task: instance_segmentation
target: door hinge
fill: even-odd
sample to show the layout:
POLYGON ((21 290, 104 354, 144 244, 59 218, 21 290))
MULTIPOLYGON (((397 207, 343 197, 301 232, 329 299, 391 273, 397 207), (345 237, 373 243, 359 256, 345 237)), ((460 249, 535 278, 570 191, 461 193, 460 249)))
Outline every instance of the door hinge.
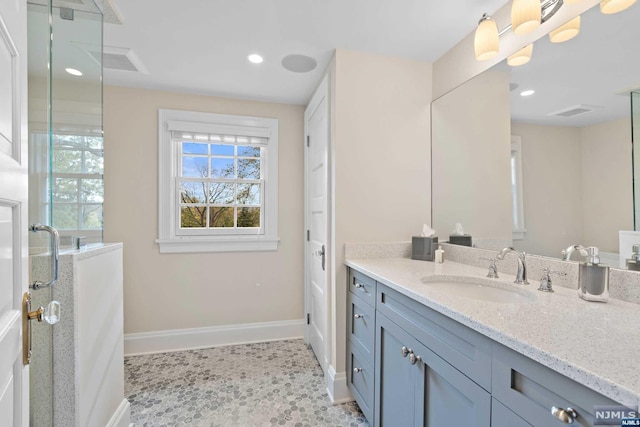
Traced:
POLYGON ((307 147, 311 146, 310 145, 310 137, 311 136, 307 135, 307 147))
POLYGON ((306 315, 306 319, 307 325, 310 325, 310 313, 307 313, 306 315))
POLYGON ((307 236, 306 240, 309 241, 310 241, 310 230, 307 230, 307 232, 306 236, 307 236))

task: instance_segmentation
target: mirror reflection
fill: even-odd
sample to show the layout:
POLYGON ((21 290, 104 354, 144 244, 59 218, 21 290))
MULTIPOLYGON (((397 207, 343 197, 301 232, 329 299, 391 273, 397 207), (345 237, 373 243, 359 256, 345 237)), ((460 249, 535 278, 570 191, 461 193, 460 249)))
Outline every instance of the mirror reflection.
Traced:
MULTIPOLYGON (((472 234, 474 246, 496 249, 511 245, 528 253, 559 258, 563 249, 575 244, 599 247, 603 264, 624 267, 634 244, 640 244, 640 238, 634 230, 634 206, 632 134, 632 93, 640 88, 640 58, 633 43, 640 39, 640 6, 636 5, 625 11, 614 15, 603 15, 597 6, 582 14, 579 35, 565 42, 553 43, 547 35, 534 43, 531 61, 521 66, 512 67, 502 62, 432 103, 432 145, 433 224, 444 241, 457 223, 462 223, 465 233, 472 234)), ((640 107, 636 103, 636 118, 640 107)))

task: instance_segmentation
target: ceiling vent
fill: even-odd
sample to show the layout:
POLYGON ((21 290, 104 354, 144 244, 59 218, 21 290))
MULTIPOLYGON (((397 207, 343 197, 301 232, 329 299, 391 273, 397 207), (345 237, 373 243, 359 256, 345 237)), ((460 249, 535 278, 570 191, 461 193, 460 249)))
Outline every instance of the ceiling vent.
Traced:
POLYGON ((102 65, 105 70, 115 70, 120 71, 135 72, 145 74, 149 73, 132 49, 109 46, 104 46, 102 52, 97 51, 93 48, 84 47, 84 50, 99 64, 102 57, 102 65))
POLYGON ((564 109, 547 114, 548 116, 567 117, 574 117, 580 115, 585 114, 592 111, 601 109, 604 107, 587 105, 583 104, 579 104, 571 107, 565 108, 564 109))

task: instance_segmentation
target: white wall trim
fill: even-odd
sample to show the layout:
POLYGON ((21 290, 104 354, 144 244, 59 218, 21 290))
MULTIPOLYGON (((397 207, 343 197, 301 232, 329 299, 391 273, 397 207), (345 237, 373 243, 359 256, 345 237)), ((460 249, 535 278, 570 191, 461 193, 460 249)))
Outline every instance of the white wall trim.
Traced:
POLYGON ((124 350, 125 356, 178 351, 232 345, 302 338, 304 321, 303 319, 258 323, 220 326, 138 333, 125 334, 124 341, 124 350))
POLYGON ((106 425, 106 427, 128 427, 133 426, 130 420, 130 404, 127 399, 123 399, 119 406, 114 413, 109 421, 106 425))
POLYGON ((334 405, 340 404, 353 401, 354 399, 348 387, 346 373, 344 372, 336 373, 335 368, 330 364, 325 374, 325 380, 327 388, 328 397, 334 405))

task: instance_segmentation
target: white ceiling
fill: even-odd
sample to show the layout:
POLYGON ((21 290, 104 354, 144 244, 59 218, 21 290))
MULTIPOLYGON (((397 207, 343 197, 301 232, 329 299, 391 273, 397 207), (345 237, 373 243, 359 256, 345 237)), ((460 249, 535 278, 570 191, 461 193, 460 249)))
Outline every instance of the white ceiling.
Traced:
MULTIPOLYGON (((633 88, 640 88, 640 50, 638 46, 640 39, 640 2, 627 10, 613 15, 603 15, 597 6, 583 14, 581 20, 581 31, 576 38, 561 44, 552 44, 546 36, 537 41, 534 46, 532 60, 524 66, 511 68, 511 81, 520 86, 511 93, 511 114, 513 120, 539 124, 580 127, 630 116, 630 102, 628 94, 624 96, 619 94, 633 88), (591 112, 572 117, 555 117, 548 114, 580 104, 600 107, 591 112), (535 95, 524 98, 519 95, 524 89, 535 89, 535 95)), ((501 69, 510 68, 500 64, 501 69)))
POLYGON ((147 69, 148 74, 109 70, 104 71, 104 84, 169 90, 298 104, 306 104, 335 48, 341 48, 403 57, 430 62, 438 58, 474 29, 483 12, 492 13, 505 4, 507 0, 253 0, 190 0, 186 1, 152 0, 110 0, 122 17, 122 25, 104 23, 104 46, 132 48, 147 69), (305 54, 318 60, 318 67, 314 72, 299 74, 285 70, 280 64, 283 57, 290 54, 305 54), (250 64, 245 57, 253 52, 263 55, 266 61, 260 65, 250 64))

